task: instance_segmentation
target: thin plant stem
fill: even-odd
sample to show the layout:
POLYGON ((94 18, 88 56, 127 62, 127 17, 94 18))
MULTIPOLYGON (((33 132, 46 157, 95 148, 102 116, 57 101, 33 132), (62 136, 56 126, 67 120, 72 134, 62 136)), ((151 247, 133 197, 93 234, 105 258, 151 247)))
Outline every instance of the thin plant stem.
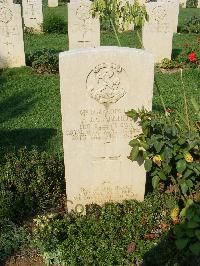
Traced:
POLYGON ((144 49, 143 43, 140 35, 138 30, 136 30, 137 36, 140 43, 142 49, 144 49))
POLYGON ((183 92, 184 104, 185 113, 187 125, 189 131, 191 130, 190 125, 189 116, 188 109, 188 105, 186 95, 185 88, 183 80, 183 76, 182 69, 181 70, 181 80, 183 92))
POLYGON ((154 76, 155 85, 158 92, 159 97, 165 113, 165 116, 169 124, 171 124, 169 117, 167 115, 166 111, 167 109, 163 98, 158 85, 156 78, 154 76))
POLYGON ((119 46, 121 47, 121 44, 118 36, 117 31, 114 24, 112 19, 111 18, 109 19, 112 27, 115 34, 115 36, 117 40, 119 46))

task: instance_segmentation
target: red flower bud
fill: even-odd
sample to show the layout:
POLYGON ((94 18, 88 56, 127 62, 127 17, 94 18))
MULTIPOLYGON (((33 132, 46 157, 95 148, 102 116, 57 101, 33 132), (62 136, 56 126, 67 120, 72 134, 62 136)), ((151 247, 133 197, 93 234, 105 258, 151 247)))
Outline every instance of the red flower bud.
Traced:
POLYGON ((197 60, 197 56, 195 52, 191 52, 188 56, 189 61, 192 62, 196 62, 197 60))

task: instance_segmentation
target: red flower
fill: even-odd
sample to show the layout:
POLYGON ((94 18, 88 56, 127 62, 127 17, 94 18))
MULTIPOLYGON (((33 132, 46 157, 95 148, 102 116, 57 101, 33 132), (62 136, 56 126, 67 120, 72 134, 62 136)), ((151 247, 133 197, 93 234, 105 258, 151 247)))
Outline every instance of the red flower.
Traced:
POLYGON ((196 62, 197 60, 197 56, 195 52, 193 52, 189 54, 188 57, 189 61, 192 62, 196 62))

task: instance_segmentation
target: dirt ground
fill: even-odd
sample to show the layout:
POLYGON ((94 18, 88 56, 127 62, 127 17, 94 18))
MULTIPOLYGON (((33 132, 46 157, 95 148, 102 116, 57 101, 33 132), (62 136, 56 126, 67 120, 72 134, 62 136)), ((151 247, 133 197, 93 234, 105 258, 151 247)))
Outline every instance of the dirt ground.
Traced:
POLYGON ((33 254, 25 255, 19 255, 21 254, 12 257, 7 260, 2 266, 45 266, 45 265, 41 257, 36 253, 31 253, 33 254))

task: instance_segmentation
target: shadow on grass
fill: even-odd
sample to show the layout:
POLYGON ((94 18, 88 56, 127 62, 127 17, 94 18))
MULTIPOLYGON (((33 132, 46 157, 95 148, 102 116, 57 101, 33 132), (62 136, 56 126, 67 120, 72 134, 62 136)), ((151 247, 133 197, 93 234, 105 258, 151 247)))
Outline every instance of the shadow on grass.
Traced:
POLYGON ((20 148, 27 147, 28 149, 34 146, 36 146, 38 150, 46 150, 47 148, 49 139, 50 139, 57 134, 57 130, 52 128, 37 128, 33 129, 26 129, 6 130, 0 130, 0 153, 3 154, 14 151, 20 148))
POLYGON ((173 50, 172 48, 172 59, 176 59, 179 55, 181 53, 181 49, 174 48, 173 50))
POLYGON ((23 114, 30 110, 33 107, 37 100, 37 98, 32 96, 32 93, 28 92, 17 92, 19 93, 15 93, 11 96, 7 97, 7 98, 0 101, 0 112, 1 114, 0 119, 0 123, 3 123, 10 120, 11 119, 18 117, 23 114))

